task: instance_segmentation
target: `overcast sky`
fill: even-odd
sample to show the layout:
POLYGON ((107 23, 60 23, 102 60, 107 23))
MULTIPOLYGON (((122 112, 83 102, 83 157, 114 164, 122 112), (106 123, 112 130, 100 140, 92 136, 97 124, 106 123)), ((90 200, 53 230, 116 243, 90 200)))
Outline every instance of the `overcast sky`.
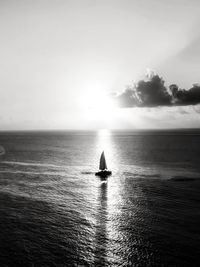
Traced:
POLYGON ((150 108, 116 109, 110 113, 111 118, 108 122, 101 119, 90 118, 88 107, 89 100, 98 102, 98 94, 101 90, 106 93, 123 91, 125 86, 132 81, 141 79, 147 69, 153 69, 164 78, 167 84, 176 83, 183 88, 189 88, 193 83, 200 82, 200 2, 193 0, 145 0, 55 0, 4 0, 0 0, 0 129, 79 129, 89 129, 105 127, 118 128, 151 128, 200 127, 200 110, 199 106, 150 108), (92 92, 94 98, 88 96, 92 92))

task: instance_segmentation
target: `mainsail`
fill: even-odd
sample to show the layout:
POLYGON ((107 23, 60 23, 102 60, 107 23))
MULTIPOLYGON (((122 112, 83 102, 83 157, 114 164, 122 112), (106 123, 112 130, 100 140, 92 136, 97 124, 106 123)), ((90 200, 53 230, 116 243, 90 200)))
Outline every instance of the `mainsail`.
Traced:
POLYGON ((101 155, 100 160, 99 168, 100 170, 104 170, 107 169, 107 166, 105 158, 104 151, 103 151, 101 155))

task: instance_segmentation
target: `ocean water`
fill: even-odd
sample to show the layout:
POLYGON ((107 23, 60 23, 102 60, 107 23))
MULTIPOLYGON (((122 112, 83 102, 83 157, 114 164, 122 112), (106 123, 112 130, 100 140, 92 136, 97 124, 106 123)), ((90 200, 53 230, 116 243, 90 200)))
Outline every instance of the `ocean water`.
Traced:
POLYGON ((0 266, 28 266, 32 267, 41 266, 168 266, 199 266, 200 228, 200 131, 191 130, 189 131, 172 131, 110 132, 106 131, 94 132, 24 132, 0 133, 0 266), (114 174, 103 184, 94 174, 98 169, 99 159, 101 151, 104 150, 108 166, 114 174))

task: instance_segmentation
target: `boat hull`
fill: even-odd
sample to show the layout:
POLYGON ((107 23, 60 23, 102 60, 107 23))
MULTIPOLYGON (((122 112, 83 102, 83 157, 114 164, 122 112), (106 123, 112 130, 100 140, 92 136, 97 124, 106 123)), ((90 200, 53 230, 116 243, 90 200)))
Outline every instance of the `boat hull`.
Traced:
POLYGON ((107 170, 101 170, 103 171, 99 171, 95 173, 95 175, 101 177, 102 178, 106 178, 111 175, 112 175, 112 172, 107 170))

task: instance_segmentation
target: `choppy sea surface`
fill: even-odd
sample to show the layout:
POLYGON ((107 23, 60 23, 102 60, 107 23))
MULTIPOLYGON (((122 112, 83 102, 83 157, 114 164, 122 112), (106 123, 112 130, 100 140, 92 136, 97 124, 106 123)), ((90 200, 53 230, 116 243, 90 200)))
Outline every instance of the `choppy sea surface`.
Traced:
POLYGON ((0 266, 28 266, 32 267, 59 266, 194 266, 200 266, 200 135, 200 131, 191 130, 189 131, 164 131, 110 132, 106 131, 94 132, 22 132, 0 133, 0 266), (108 166, 114 174, 108 178, 107 183, 103 183, 93 174, 98 170, 99 156, 104 149, 108 166))

